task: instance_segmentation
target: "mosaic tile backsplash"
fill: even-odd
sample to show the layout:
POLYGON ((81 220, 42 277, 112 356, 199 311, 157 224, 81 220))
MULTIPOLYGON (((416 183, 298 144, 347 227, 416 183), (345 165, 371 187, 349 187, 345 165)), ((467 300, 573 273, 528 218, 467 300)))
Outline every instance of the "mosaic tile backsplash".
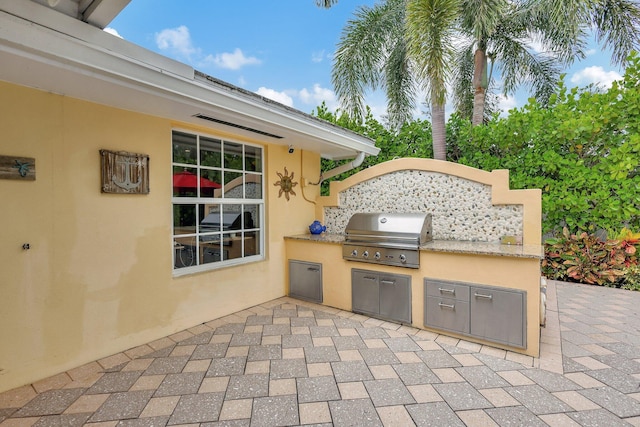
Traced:
POLYGON ((496 242, 506 235, 522 236, 523 226, 523 205, 491 205, 491 186, 449 175, 433 172, 414 170, 404 170, 394 172, 359 183, 339 194, 340 207, 324 207, 325 223, 328 233, 344 233, 349 218, 356 212, 394 212, 431 213, 433 238, 437 240, 451 240, 496 242))

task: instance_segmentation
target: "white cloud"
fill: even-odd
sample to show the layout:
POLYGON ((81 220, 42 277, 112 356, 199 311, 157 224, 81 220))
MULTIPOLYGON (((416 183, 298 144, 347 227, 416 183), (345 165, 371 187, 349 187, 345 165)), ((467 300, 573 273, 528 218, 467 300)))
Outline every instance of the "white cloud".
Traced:
POLYGON ((165 29, 155 34, 155 40, 158 48, 184 58, 190 59, 192 55, 199 53, 199 49, 195 48, 192 43, 189 30, 186 26, 183 25, 176 28, 170 29, 165 29))
POLYGON ((272 89, 266 88, 261 86, 256 92, 257 94, 275 101, 290 107, 293 107, 293 99, 288 95, 284 92, 279 92, 272 89))
POLYGON ((323 61, 325 56, 325 51, 323 50, 315 52, 312 53, 312 62, 317 63, 319 63, 323 61))
POLYGON ((593 83, 605 88, 610 88, 614 80, 622 79, 622 77, 617 71, 606 71, 600 66, 590 66, 573 74, 570 80, 573 84, 585 86, 593 83))
POLYGON ((258 58, 245 56, 241 49, 237 48, 231 53, 224 53, 213 55, 208 55, 204 60, 204 62, 213 64, 218 67, 233 70, 237 70, 247 65, 258 65, 262 62, 258 58))
POLYGON ((298 95, 303 103, 308 104, 316 105, 320 105, 324 101, 330 109, 334 109, 330 107, 336 104, 336 97, 333 90, 321 87, 317 82, 310 91, 306 88, 299 91, 298 95))
POLYGON ((517 107, 517 101, 515 97, 510 95, 498 94, 497 97, 498 109, 501 110, 501 115, 505 117, 508 113, 508 111, 517 107))
POLYGON ((122 39, 123 37, 119 34, 117 30, 111 27, 107 27, 102 30, 117 37, 122 39))
POLYGON ((585 52, 586 57, 587 56, 590 56, 596 54, 598 51, 595 49, 590 49, 585 52))

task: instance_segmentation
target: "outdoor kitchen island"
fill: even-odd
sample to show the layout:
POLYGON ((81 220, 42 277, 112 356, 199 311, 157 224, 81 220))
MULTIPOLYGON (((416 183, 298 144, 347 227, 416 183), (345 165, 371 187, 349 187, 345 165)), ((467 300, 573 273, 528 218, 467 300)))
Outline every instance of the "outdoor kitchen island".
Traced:
MULTIPOLYGON (((410 276, 410 289, 411 325, 420 328, 537 357, 539 350, 540 276, 540 260, 543 252, 539 245, 504 245, 491 243, 456 241, 430 241, 420 246, 420 267, 415 269, 350 261, 342 259, 342 245, 346 236, 339 234, 325 234, 319 235, 304 234, 285 237, 288 260, 301 261, 322 267, 322 304, 349 311, 363 312, 353 308, 355 303, 352 298, 352 271, 364 271, 392 276, 410 276), (481 318, 475 320, 471 312, 472 300, 479 299, 469 292, 475 288, 475 294, 484 296, 494 292, 492 303, 496 301, 495 291, 503 291, 499 296, 511 297, 501 313, 498 308, 488 313, 480 313, 481 318), (428 322, 425 313, 425 308, 433 313, 433 321, 428 322), (513 337, 513 329, 522 331, 521 337, 513 337), (521 339, 520 345, 508 345, 510 341, 521 339), (442 295, 432 295, 432 288, 442 295), (505 328, 510 330, 505 338, 503 333, 505 328)), ((365 311, 373 317, 394 321, 365 311)))
MULTIPOLYGON (((541 191, 537 189, 513 190, 509 188, 509 172, 505 170, 484 171, 453 163, 428 159, 402 158, 371 166, 344 180, 331 182, 329 195, 315 199, 315 219, 326 225, 326 232, 319 235, 296 232, 284 239, 288 270, 286 289, 288 295, 359 313, 533 356, 539 355, 541 309, 540 264, 543 254, 541 242, 541 191)), ((302 178, 303 184, 314 181, 302 178)))

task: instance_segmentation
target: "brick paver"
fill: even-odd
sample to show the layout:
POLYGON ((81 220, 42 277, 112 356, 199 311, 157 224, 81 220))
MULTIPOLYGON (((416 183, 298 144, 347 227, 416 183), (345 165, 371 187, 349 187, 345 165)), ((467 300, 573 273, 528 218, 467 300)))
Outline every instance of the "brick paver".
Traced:
POLYGON ((213 424, 257 426, 328 425, 383 426, 438 425, 461 426, 541 426, 640 425, 640 292, 556 282, 549 282, 547 324, 541 334, 541 358, 532 358, 487 346, 289 298, 281 298, 192 328, 0 395, 0 425, 5 426, 82 425, 138 425, 213 424))

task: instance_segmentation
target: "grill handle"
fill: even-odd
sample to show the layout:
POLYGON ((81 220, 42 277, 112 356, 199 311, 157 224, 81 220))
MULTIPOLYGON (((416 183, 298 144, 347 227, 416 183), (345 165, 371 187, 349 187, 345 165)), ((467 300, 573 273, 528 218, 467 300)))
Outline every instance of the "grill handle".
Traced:
POLYGON ((485 299, 492 300, 493 296, 491 295, 480 294, 476 292, 474 294, 475 299, 476 298, 480 298, 485 299))

